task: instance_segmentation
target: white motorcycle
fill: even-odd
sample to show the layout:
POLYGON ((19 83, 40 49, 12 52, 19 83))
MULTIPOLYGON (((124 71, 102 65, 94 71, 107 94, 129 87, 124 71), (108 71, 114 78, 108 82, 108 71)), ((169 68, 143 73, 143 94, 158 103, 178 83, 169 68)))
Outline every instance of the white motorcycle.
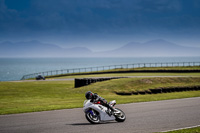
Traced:
POLYGON ((85 100, 84 102, 83 109, 85 113, 85 116, 88 121, 93 124, 95 124, 105 121, 109 121, 116 120, 118 122, 124 122, 126 118, 125 113, 121 110, 117 108, 114 107, 116 103, 116 101, 114 100, 108 103, 108 104, 114 108, 114 112, 111 113, 111 110, 104 106, 99 102, 93 103, 89 101, 91 100, 85 100))

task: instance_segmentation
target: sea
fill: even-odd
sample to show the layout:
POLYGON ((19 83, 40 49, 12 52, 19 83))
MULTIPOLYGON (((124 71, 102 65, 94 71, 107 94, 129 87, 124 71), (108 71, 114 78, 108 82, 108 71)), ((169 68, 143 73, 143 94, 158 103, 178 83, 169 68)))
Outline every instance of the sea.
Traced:
POLYGON ((200 57, 130 57, 116 58, 118 57, 112 58, 98 58, 94 57, 96 58, 0 58, 0 81, 12 81, 19 80, 25 75, 29 74, 42 72, 55 70, 70 69, 79 68, 94 67, 103 66, 116 65, 124 64, 145 63, 155 63, 176 62, 200 62, 200 57))

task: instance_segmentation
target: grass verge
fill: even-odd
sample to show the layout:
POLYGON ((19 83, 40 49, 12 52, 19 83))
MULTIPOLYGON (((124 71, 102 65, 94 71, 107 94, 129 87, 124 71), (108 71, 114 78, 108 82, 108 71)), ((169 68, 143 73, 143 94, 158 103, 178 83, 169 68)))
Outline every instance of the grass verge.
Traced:
POLYGON ((90 78, 95 77, 119 77, 134 76, 187 76, 196 77, 200 77, 200 73, 116 73, 114 74, 100 74, 84 75, 74 75, 68 76, 56 77, 53 79, 60 79, 75 78, 87 78, 92 77, 90 78))
POLYGON ((200 91, 192 91, 184 92, 170 93, 150 95, 143 95, 119 96, 114 93, 116 91, 131 91, 134 89, 143 89, 153 88, 159 86, 175 86, 182 85, 180 86, 189 85, 200 85, 200 77, 183 77, 181 78, 139 78, 121 79, 117 79, 108 81, 100 82, 83 87, 78 88, 74 88, 74 81, 50 81, 42 82, 38 81, 34 82, 0 82, 0 114, 7 114, 20 113, 40 111, 62 109, 82 107, 83 103, 85 99, 84 95, 86 91, 92 91, 97 93, 109 101, 115 99, 118 104, 127 103, 138 102, 142 102, 162 100, 182 98, 196 97, 200 97, 200 91))
POLYGON ((165 133, 200 133, 200 127, 194 127, 196 128, 191 128, 179 130, 172 131, 164 132, 165 133))

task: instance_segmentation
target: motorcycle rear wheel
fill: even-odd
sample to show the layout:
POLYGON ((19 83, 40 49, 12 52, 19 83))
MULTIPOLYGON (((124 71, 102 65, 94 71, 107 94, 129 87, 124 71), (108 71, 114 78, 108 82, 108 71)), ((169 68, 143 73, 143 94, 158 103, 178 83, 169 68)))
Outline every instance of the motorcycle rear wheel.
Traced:
POLYGON ((89 112, 88 111, 85 115, 86 119, 91 123, 93 124, 97 124, 100 123, 100 119, 98 115, 93 115, 89 112))
POLYGON ((125 113, 121 110, 117 108, 114 109, 121 112, 120 115, 115 115, 115 119, 116 118, 115 120, 118 122, 124 122, 126 119, 125 113))

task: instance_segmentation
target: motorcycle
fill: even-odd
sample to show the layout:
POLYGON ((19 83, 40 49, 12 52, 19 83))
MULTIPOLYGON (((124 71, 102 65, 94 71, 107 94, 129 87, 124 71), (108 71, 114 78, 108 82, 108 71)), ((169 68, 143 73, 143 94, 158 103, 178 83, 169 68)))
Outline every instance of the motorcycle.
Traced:
POLYGON ((100 102, 96 102, 94 103, 89 100, 85 100, 83 106, 84 106, 83 109, 85 113, 85 116, 88 121, 93 124, 97 124, 101 122, 116 120, 118 122, 124 122, 126 118, 125 113, 121 110, 119 108, 115 108, 116 101, 114 100, 109 102, 108 104, 114 108, 114 112, 111 113, 111 110, 106 107, 102 105, 101 104, 100 102))

